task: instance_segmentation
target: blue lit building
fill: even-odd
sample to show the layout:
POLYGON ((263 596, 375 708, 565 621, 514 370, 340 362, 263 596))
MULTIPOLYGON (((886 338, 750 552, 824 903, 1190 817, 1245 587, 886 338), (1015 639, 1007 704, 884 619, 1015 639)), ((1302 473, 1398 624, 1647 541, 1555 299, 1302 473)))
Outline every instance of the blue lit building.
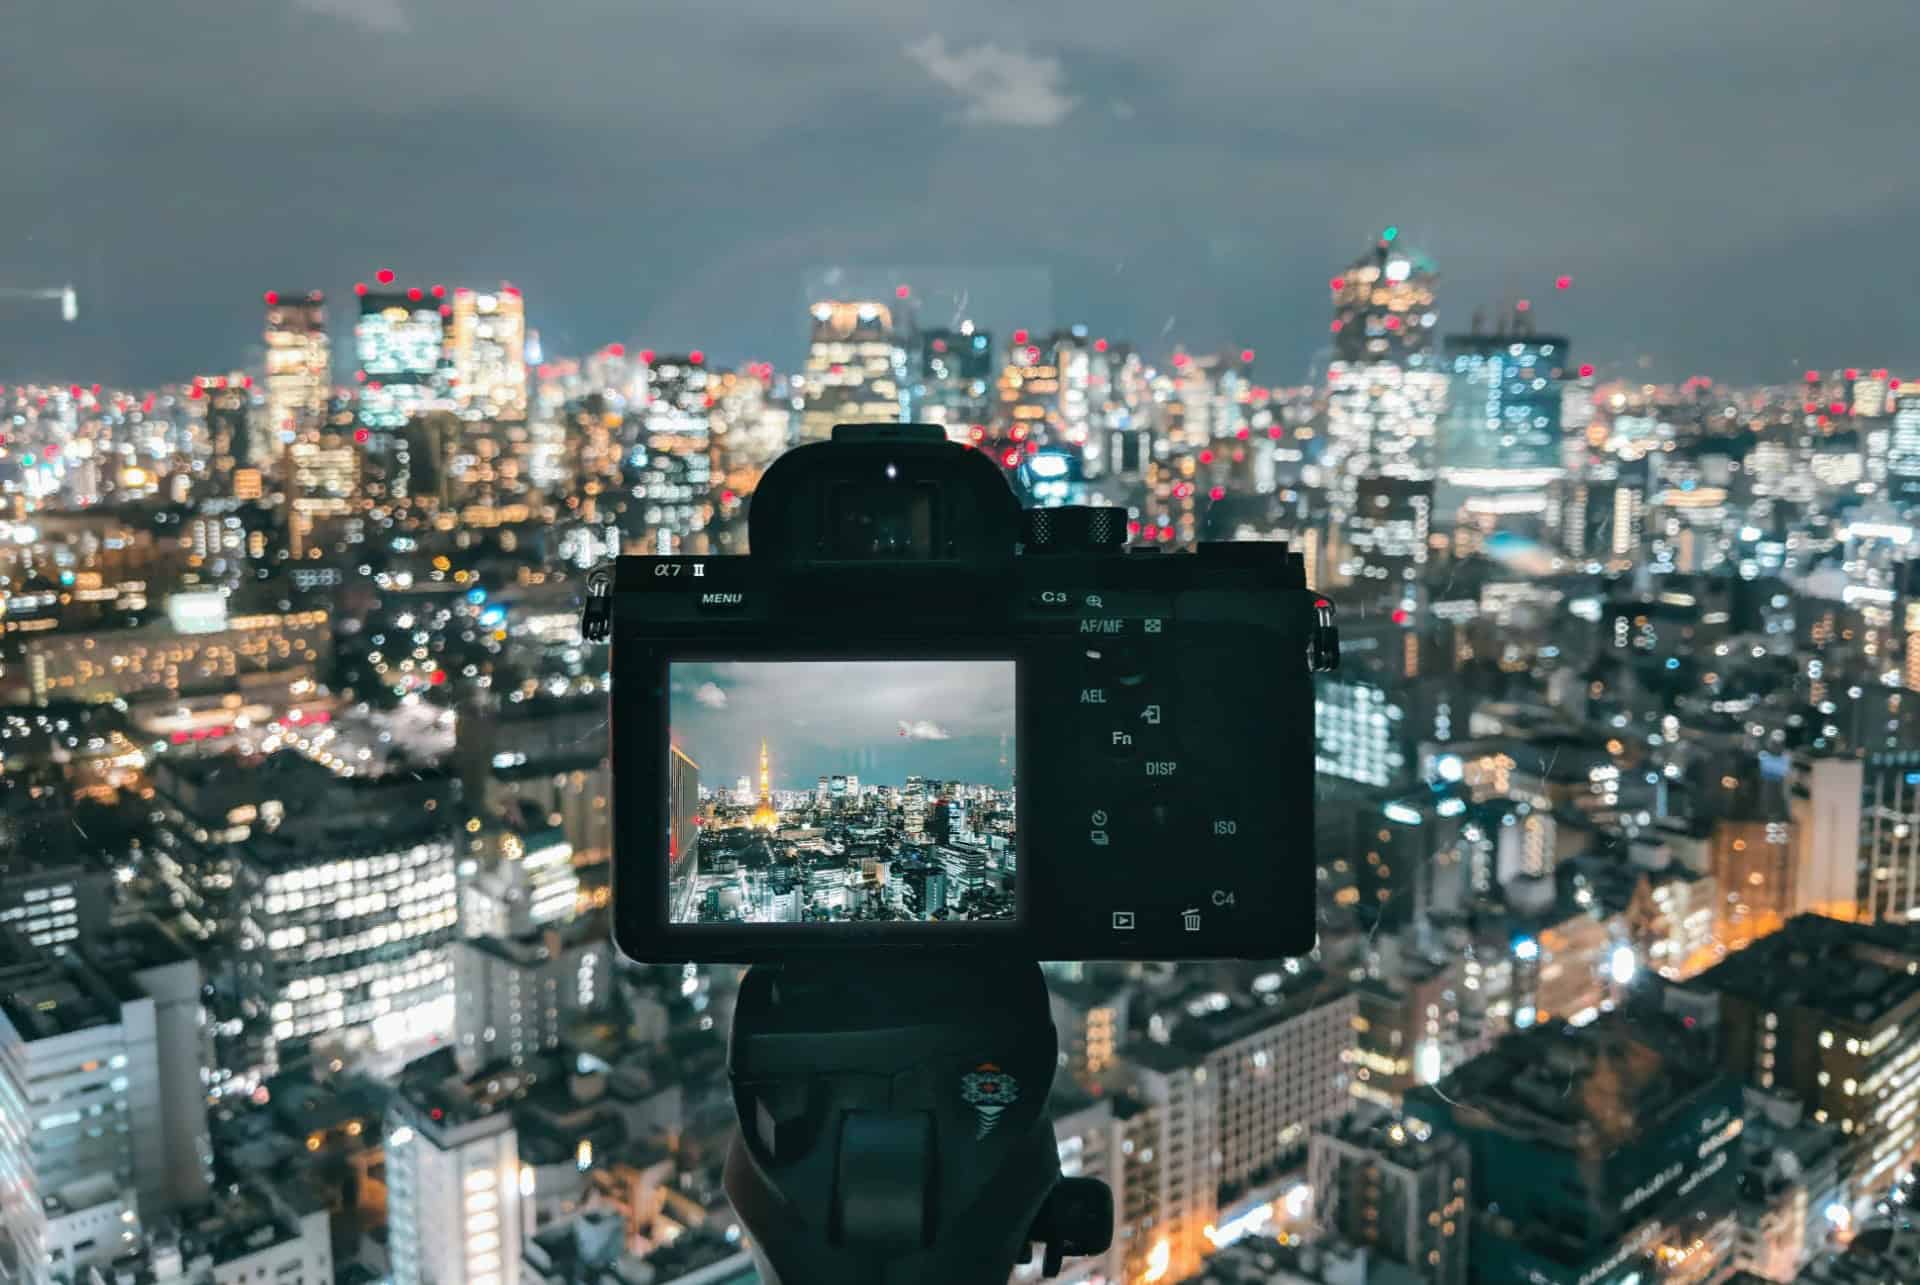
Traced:
POLYGON ((1525 334, 1474 334, 1450 336, 1445 340, 1443 365, 1449 380, 1449 409, 1441 424, 1437 463, 1443 488, 1451 494, 1439 506, 1445 512, 1478 496, 1503 493, 1523 495, 1534 511, 1545 511, 1547 486, 1562 476, 1562 410, 1569 344, 1564 337, 1525 334))
POLYGON ((403 427, 413 415, 445 405, 449 386, 444 348, 446 313, 438 296, 416 287, 408 289, 359 289, 360 314, 355 327, 355 352, 359 395, 358 422, 371 430, 395 430, 403 427))

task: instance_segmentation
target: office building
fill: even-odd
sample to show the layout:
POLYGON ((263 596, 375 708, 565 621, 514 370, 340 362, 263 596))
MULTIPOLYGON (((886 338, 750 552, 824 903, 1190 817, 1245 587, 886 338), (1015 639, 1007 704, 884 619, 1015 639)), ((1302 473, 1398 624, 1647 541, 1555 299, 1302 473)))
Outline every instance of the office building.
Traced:
POLYGON ((265 463, 287 445, 319 427, 326 417, 331 386, 330 352, 324 294, 314 291, 268 291, 265 295, 265 356, 263 440, 252 458, 265 463))
POLYGON ((448 1070, 439 1058, 427 1058, 425 1069, 404 1076, 388 1112, 385 1131, 389 1243, 394 1285, 514 1285, 519 1280, 523 1227, 522 1199, 532 1195, 533 1171, 521 1161, 515 1127, 504 1103, 473 1094, 455 1079, 437 1081, 434 1074, 448 1070))
POLYGON ((1330 282, 1333 307, 1333 344, 1336 360, 1353 366, 1383 362, 1410 366, 1412 358, 1432 353, 1435 346, 1435 269, 1424 257, 1404 247, 1398 228, 1387 228, 1370 249, 1330 282))
POLYGON ((1393 1113, 1363 1109, 1313 1132, 1307 1172, 1317 1219, 1343 1239, 1408 1268, 1430 1285, 1466 1285, 1469 1275, 1469 1183, 1472 1164, 1464 1141, 1423 1122, 1411 1124, 1393 1113))
POLYGON ((1810 1106, 1813 1122, 1837 1127, 1849 1142, 1855 1195, 1871 1194, 1920 1158, 1920 975, 1920 926, 1904 924, 1852 924, 1804 914, 1687 983, 1687 992, 1716 999, 1721 1067, 1766 1089, 1793 1094, 1810 1106))
POLYGON ((1557 1285, 1624 1285, 1644 1270, 1643 1255, 1677 1266, 1704 1249, 1703 1264, 1716 1253, 1702 1242, 1705 1227, 1726 1212, 1734 1181, 1743 1103, 1738 1079, 1712 1069, 1702 1037, 1661 1016, 1643 1021, 1613 1012, 1584 1027, 1548 1025, 1510 1035, 1436 1085, 1418 1087, 1408 1095, 1402 1127, 1451 1134, 1463 1141, 1470 1165, 1473 1279, 1542 1281, 1557 1285))
POLYGON ((461 933, 468 937, 515 937, 572 921, 579 909, 580 881, 573 864, 573 851, 562 829, 524 799, 504 812, 482 821, 478 831, 468 830, 467 852, 461 868, 461 933))
POLYGON ((527 419, 528 381, 524 300, 519 288, 506 284, 493 291, 455 288, 446 340, 452 402, 461 419, 516 423, 527 419))
POLYGON ((1858 880, 1857 917, 1871 921, 1908 922, 1920 916, 1920 772, 1909 766, 1877 767, 1865 787, 1865 806, 1858 819, 1862 842, 1858 880))
POLYGON ((611 773, 603 727, 606 714, 603 698, 541 695, 522 701, 499 700, 488 696, 460 706, 455 759, 461 770, 465 807, 481 816, 519 815, 529 806, 537 817, 555 818, 576 864, 593 864, 611 857, 611 773))
POLYGON ((1817 914, 1841 920, 1855 919, 1861 891, 1867 892, 1869 906, 1876 900, 1870 866, 1866 889, 1861 886, 1862 801, 1864 792, 1864 761, 1853 758, 1799 756, 1793 760, 1787 786, 1791 822, 1790 827, 1792 884, 1788 915, 1817 914))
POLYGON ((1272 1178, 1285 1167, 1305 1158, 1311 1130, 1344 1114, 1352 1104, 1346 1087, 1359 997, 1340 981, 1289 962, 1291 967, 1255 978, 1246 995, 1231 997, 1219 990, 1199 989, 1153 1016, 1148 1035, 1160 1029, 1172 1049, 1205 1074, 1206 1087, 1219 1108, 1215 1136, 1220 1159, 1214 1175, 1224 1201, 1272 1178))
POLYGON ((0 777, 0 932, 14 930, 31 948, 50 953, 63 953, 81 940, 99 940, 106 932, 112 899, 112 879, 106 867, 80 859, 63 780, 49 772, 41 780, 16 761, 0 777))
POLYGON ((454 782, 439 769, 346 777, 289 749, 244 766, 226 758, 166 760, 153 777, 160 818, 154 860, 186 934, 213 947, 226 965, 216 990, 216 1092, 248 1092, 281 1065, 280 1044, 295 1040, 386 1065, 452 1035, 454 1011, 451 972, 445 949, 456 924, 454 782))
POLYGON ((1548 486, 1565 476, 1562 454, 1562 393, 1570 368, 1566 338, 1532 334, 1530 325, 1517 333, 1455 335, 1445 340, 1443 365, 1450 383, 1450 405, 1442 423, 1437 458, 1442 487, 1441 512, 1450 514, 1463 505, 1488 504, 1495 513, 1544 512, 1548 486))
POLYGON ((356 378, 359 382, 357 420, 365 428, 391 433, 403 427, 412 416, 444 407, 447 398, 446 323, 449 317, 442 312, 445 287, 401 289, 392 285, 393 273, 382 270, 380 289, 356 286, 360 310, 355 329, 356 378))
POLYGON ((462 938, 450 946, 454 977, 456 1046, 463 1066, 477 1068, 504 1062, 517 1067, 558 1047, 562 1027, 584 1015, 604 1011, 613 999, 612 951, 603 919, 588 918, 571 927, 547 929, 510 937, 492 936, 462 938))
POLYGON ((0 938, 0 1275, 36 1283, 76 1280, 84 1267, 108 1262, 137 1248, 142 1221, 205 1194, 211 1170, 202 1075, 199 966, 177 943, 146 922, 118 929, 116 939, 89 945, 93 956, 44 954, 16 935, 0 938))
POLYGON ((1221 1122, 1229 1118, 1210 1068, 1186 1049, 1148 1042, 1130 1051, 1127 1060, 1129 1088, 1113 1100, 1115 1135, 1109 1143, 1109 1180, 1117 1222, 1109 1260, 1117 1259, 1121 1269, 1114 1279, 1128 1281, 1178 1279, 1197 1270, 1211 1249, 1220 1206, 1219 1156, 1221 1122))
POLYGON ((216 482, 226 494, 232 494, 236 472, 262 463, 267 455, 250 426, 252 397, 251 378, 236 372, 229 375, 202 377, 195 380, 204 408, 208 465, 216 482))
POLYGON ((246 1182, 232 1184, 205 1201, 183 1210, 168 1228, 150 1237, 141 1279, 150 1273, 154 1285, 327 1285, 335 1279, 329 1207, 308 1185, 294 1178, 280 1183, 250 1176, 246 1182))
POLYGON ((821 301, 811 308, 812 336, 804 374, 804 397, 800 429, 801 441, 827 440, 834 424, 858 422, 900 422, 906 418, 910 385, 906 349, 888 306, 868 301, 821 301))
POLYGON ((21 640, 22 663, 0 667, 0 699, 19 704, 43 705, 58 701, 98 702, 147 696, 284 691, 289 684, 317 680, 332 649, 332 631, 326 610, 227 615, 224 598, 218 595, 191 595, 191 619, 156 621, 132 628, 38 632, 21 640))
POLYGON ((649 553, 708 552, 704 532, 713 513, 713 381, 705 366, 703 353, 655 356, 646 371, 648 398, 642 417, 643 432, 628 452, 624 474, 632 503, 638 507, 637 519, 623 526, 624 535, 639 541, 649 553))
POLYGON ((918 366, 913 399, 915 422, 940 424, 953 441, 971 441, 970 429, 987 425, 990 393, 995 384, 994 357, 991 334, 964 320, 957 328, 922 331, 918 337, 918 366))

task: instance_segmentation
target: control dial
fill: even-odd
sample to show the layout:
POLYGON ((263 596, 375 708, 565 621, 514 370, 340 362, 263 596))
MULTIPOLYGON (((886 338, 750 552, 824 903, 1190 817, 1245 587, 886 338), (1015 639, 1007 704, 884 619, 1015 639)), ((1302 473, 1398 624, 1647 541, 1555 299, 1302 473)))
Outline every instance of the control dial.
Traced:
POLYGON ((1023 510, 1023 544, 1027 555, 1096 552, 1117 548, 1126 542, 1127 511, 1123 508, 1104 506, 1063 506, 1023 510))

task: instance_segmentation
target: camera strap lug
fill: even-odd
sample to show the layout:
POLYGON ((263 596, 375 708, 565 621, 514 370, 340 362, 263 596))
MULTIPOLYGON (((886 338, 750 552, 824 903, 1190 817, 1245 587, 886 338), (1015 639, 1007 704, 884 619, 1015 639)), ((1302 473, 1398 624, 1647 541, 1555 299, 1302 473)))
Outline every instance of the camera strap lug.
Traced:
POLYGON ((615 566, 610 562, 603 562, 592 569, 587 576, 587 596, 582 606, 581 629, 583 638, 590 642, 603 642, 610 636, 613 613, 612 592, 615 566))

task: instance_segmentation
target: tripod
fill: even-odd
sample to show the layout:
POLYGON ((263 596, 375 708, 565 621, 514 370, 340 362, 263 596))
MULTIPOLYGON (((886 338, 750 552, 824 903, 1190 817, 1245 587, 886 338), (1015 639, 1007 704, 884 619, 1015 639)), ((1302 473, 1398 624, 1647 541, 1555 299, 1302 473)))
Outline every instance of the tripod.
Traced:
POLYGON ((1112 1194, 1098 1179, 1061 1178, 1055 1139, 1045 1108, 1057 1061, 1057 1038, 1038 965, 953 959, 820 961, 755 966, 742 980, 730 1036, 729 1071, 740 1128, 728 1153, 723 1187, 748 1232, 762 1279, 770 1285, 999 1285, 1041 1243, 1046 1276, 1056 1275, 1065 1256, 1104 1252, 1111 1240, 1112 1194))

